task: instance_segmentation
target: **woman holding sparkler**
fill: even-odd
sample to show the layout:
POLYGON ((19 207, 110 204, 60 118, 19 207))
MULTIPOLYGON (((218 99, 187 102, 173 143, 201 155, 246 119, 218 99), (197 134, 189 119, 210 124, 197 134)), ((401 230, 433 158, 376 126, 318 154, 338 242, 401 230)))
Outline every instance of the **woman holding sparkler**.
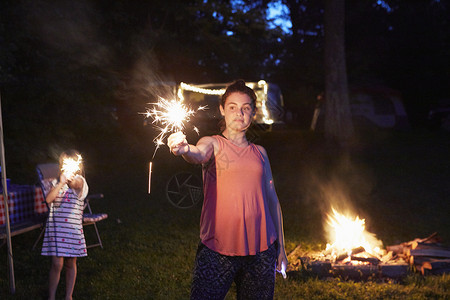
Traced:
POLYGON ((77 271, 76 258, 87 256, 85 239, 82 224, 82 218, 84 205, 84 201, 88 192, 88 185, 83 175, 83 170, 81 162, 81 157, 78 152, 71 150, 60 155, 60 167, 61 173, 59 179, 59 183, 56 179, 52 182, 48 183, 48 190, 45 191, 46 201, 49 205, 49 215, 47 221, 42 251, 42 255, 52 257, 52 263, 49 276, 49 299, 54 299, 63 266, 66 272, 66 295, 65 299, 72 299, 72 295, 76 279, 77 271))
POLYGON ((281 210, 273 182, 269 160, 265 149, 248 141, 245 134, 251 123, 256 111, 256 96, 253 90, 245 85, 244 80, 238 80, 229 86, 222 97, 219 110, 224 118, 224 127, 221 135, 217 135, 202 137, 195 146, 188 143, 184 134, 180 131, 168 137, 168 145, 174 155, 181 156, 189 163, 203 164, 204 200, 200 223, 200 243, 196 255, 191 292, 191 299, 224 299, 233 281, 236 282, 238 299, 272 299, 274 294, 275 269, 285 275, 284 271, 287 264, 287 259, 284 247, 284 236, 281 210))

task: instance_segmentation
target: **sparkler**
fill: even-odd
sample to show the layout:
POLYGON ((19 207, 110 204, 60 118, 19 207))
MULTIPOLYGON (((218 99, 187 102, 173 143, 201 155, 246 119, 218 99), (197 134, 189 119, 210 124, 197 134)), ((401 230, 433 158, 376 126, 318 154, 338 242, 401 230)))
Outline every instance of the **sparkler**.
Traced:
POLYGON ((278 272, 282 275, 285 280, 287 277, 286 270, 286 266, 284 262, 282 262, 281 266, 281 270, 278 271, 277 269, 277 273, 278 272))
POLYGON ((148 182, 148 194, 150 194, 151 188, 151 180, 152 166, 152 162, 149 162, 149 167, 148 182))
POLYGON ((70 157, 64 158, 62 167, 61 169, 62 173, 64 173, 69 177, 72 175, 76 174, 79 170, 80 172, 80 166, 82 162, 82 158, 81 155, 78 154, 76 159, 70 157))
MULTIPOLYGON (((160 145, 164 145, 164 140, 169 133, 179 131, 185 130, 185 123, 189 122, 191 116, 192 116, 199 110, 205 110, 207 106, 201 106, 194 110, 183 104, 182 101, 172 100, 167 100, 159 96, 159 101, 155 103, 150 103, 154 106, 143 114, 147 118, 151 117, 153 120, 152 124, 156 124, 156 126, 160 132, 153 140, 156 146, 152 157, 152 161, 160 145)), ((150 194, 151 188, 151 184, 152 162, 149 162, 148 185, 148 194, 150 194)), ((194 126, 194 130, 199 134, 199 130, 194 126)))
MULTIPOLYGON (((191 117, 199 110, 205 110, 207 106, 201 106, 194 110, 181 102, 176 100, 167 100, 161 97, 157 103, 152 103, 153 107, 144 113, 147 118, 151 117, 153 120, 152 124, 156 124, 160 132, 153 140, 156 146, 152 159, 153 159, 160 146, 164 144, 163 140, 167 137, 168 134, 178 131, 182 131, 185 127, 185 123, 189 122, 191 117)), ((198 133, 198 129, 194 126, 194 130, 198 133)))

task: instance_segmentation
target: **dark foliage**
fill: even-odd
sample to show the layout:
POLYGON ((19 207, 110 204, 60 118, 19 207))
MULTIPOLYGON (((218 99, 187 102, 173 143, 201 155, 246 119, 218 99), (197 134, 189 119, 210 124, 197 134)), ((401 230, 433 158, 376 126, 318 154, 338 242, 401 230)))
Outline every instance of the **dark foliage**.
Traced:
MULTIPOLYGON (((311 118, 317 96, 324 89, 323 48, 323 1, 287 0, 282 1, 290 10, 293 34, 285 34, 279 28, 269 29, 266 12, 268 1, 224 1, 176 0, 135 2, 94 0, 90 1, 5 1, 0 3, 0 81, 7 162, 14 177, 27 178, 20 170, 28 169, 39 161, 49 159, 62 148, 93 148, 103 134, 114 132, 118 138, 129 139, 131 144, 136 143, 135 132, 144 131, 139 113, 156 95, 173 93, 168 90, 159 90, 158 82, 226 82, 238 78, 249 80, 263 79, 278 83, 282 89, 286 106, 296 118, 297 124, 307 127, 311 118)), ((440 98, 448 97, 449 41, 448 0, 411 2, 404 0, 378 2, 347 0, 346 5, 346 38, 347 66, 350 84, 378 84, 401 90, 413 125, 421 126, 428 108, 440 98)))

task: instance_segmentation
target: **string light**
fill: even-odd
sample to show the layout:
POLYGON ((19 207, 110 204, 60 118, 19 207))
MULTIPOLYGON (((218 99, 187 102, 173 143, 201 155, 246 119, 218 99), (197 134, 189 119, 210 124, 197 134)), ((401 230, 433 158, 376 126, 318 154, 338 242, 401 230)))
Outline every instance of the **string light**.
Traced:
MULTIPOLYGON (((247 86, 255 90, 261 105, 257 105, 260 110, 262 114, 262 121, 266 124, 273 124, 274 120, 270 118, 270 113, 267 106, 268 98, 268 85, 266 81, 261 80, 256 83, 252 82, 245 83, 247 86)), ((212 89, 204 88, 182 82, 181 81, 177 94, 179 100, 184 102, 184 96, 183 92, 188 91, 202 94, 207 95, 216 95, 220 96, 224 94, 226 90, 225 88, 217 89, 212 89)))

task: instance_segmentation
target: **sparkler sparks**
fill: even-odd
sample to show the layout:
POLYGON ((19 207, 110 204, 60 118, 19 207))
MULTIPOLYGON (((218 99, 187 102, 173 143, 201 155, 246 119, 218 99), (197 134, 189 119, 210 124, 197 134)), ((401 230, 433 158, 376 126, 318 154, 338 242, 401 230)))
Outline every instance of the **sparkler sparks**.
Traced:
POLYGON ((62 167, 61 170, 63 174, 64 172, 67 176, 71 177, 69 176, 76 174, 79 170, 80 172, 80 166, 82 162, 82 158, 81 155, 78 154, 76 159, 70 157, 64 158, 62 167))
MULTIPOLYGON (((205 110, 207 106, 201 106, 196 110, 191 109, 180 101, 174 100, 167 100, 161 97, 157 103, 152 103, 154 106, 145 113, 146 118, 151 117, 153 120, 152 124, 157 124, 160 132, 153 140, 156 146, 153 156, 154 157, 159 147, 165 143, 163 141, 169 133, 179 131, 185 130, 185 123, 189 122, 191 117, 199 110, 205 110)), ((198 129, 194 126, 194 130, 198 133, 198 129)))

